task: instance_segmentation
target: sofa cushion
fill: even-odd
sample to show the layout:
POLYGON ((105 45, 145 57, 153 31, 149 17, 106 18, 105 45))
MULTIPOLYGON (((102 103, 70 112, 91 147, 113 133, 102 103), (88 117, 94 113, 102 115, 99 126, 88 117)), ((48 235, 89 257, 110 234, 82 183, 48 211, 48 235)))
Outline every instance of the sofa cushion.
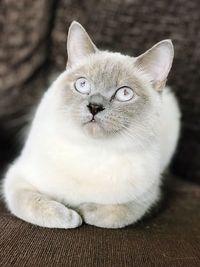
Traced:
POLYGON ((47 229, 38 227, 19 220, 7 212, 2 203, 0 210, 0 266, 62 266, 73 267, 78 266, 97 267, 117 267, 134 266, 138 267, 153 266, 160 267, 187 266, 200 266, 200 187, 187 183, 174 181, 166 207, 155 218, 142 222, 137 225, 115 230, 98 228, 86 225, 76 229, 70 230, 47 229))
MULTIPOLYGON (((51 6, 48 0, 24 1, 26 0, 18 1, 10 0, 1 2, 0 21, 1 30, 0 33, 0 86, 0 119, 11 113, 13 109, 20 108, 19 106, 23 107, 24 101, 29 102, 25 97, 27 94, 28 89, 20 89, 20 87, 24 87, 25 84, 45 62, 47 57, 48 37, 51 14, 51 6)), ((37 94, 37 87, 32 87, 32 95, 37 94)))
POLYGON ((0 164, 2 165, 13 153, 13 140, 21 140, 22 134, 21 129, 31 118, 30 114, 40 98, 43 91, 47 88, 46 76, 46 66, 48 54, 49 40, 49 30, 51 29, 52 5, 52 1, 44 0, 22 0, 18 1, 12 0, 2 0, 0 6, 0 164))

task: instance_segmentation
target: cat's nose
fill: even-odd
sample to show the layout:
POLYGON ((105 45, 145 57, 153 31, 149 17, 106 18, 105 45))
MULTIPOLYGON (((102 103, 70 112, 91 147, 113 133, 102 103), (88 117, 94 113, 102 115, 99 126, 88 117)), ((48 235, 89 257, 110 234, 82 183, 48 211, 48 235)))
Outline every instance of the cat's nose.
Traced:
POLYGON ((94 103, 91 103, 87 106, 92 115, 94 116, 101 111, 102 111, 106 108, 103 107, 103 105, 94 103))

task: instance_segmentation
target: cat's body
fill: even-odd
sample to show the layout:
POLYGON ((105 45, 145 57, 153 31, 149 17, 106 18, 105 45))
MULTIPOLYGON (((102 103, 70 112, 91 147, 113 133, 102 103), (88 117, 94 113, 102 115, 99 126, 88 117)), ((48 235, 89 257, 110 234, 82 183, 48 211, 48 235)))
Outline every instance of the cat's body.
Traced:
MULTIPOLYGON (((160 197, 161 174, 169 163, 175 149, 179 133, 179 110, 175 98, 168 88, 161 93, 157 92, 148 85, 148 77, 135 67, 131 76, 130 67, 132 58, 116 53, 98 51, 79 61, 60 75, 43 97, 35 116, 27 141, 21 154, 7 172, 4 182, 4 196, 9 208, 13 214, 29 222, 39 225, 49 227, 70 228, 79 226, 82 221, 81 216, 87 223, 99 226, 113 228, 122 227, 135 222, 143 216, 160 197), (85 113, 89 104, 83 106, 78 110, 73 111, 73 116, 69 115, 74 106, 67 106, 68 101, 73 101, 74 96, 71 92, 66 94, 66 85, 78 78, 87 76, 90 81, 90 98, 104 106, 100 111, 94 115, 96 121, 90 121, 90 113, 85 113), (128 103, 125 110, 121 103, 111 102, 112 96, 107 87, 112 88, 115 83, 118 88, 124 88, 124 83, 132 85, 132 74, 137 93, 131 101, 136 103, 132 110, 128 103), (136 116, 132 122, 128 116, 136 116), (86 115, 80 118, 80 113, 86 115), (105 118, 112 118, 112 122, 105 118), (80 129, 80 122, 84 129, 80 129), (124 112, 112 114, 115 112, 124 112), (78 116, 78 124, 76 120, 78 116)), ((121 99, 131 92, 128 88, 124 95, 117 96, 121 99)), ((88 103, 86 98, 75 101, 84 101, 88 103)), ((76 91, 75 98, 80 97, 76 91)), ((85 84, 85 80, 81 80, 85 84)))

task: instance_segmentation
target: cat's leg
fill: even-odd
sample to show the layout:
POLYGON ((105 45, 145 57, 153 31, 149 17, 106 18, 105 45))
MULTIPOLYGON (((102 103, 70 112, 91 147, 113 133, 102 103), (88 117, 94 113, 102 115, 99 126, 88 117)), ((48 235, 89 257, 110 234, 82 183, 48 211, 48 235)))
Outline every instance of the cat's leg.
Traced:
POLYGON ((94 225, 99 227, 108 228, 121 228, 133 223, 134 221, 134 217, 128 205, 123 204, 122 206, 121 204, 115 205, 105 205, 89 203, 83 203, 85 204, 81 204, 78 208, 79 213, 82 215, 83 219, 87 224, 94 225))
POLYGON ((73 210, 68 208, 62 204, 44 195, 39 192, 31 185, 19 175, 19 173, 14 170, 9 171, 4 181, 3 186, 3 193, 8 207, 11 212, 16 216, 27 222, 44 227, 53 228, 63 228, 65 229, 78 227, 82 224, 82 220, 80 216, 77 212, 73 210))
POLYGON ((86 223, 92 225, 105 228, 122 228, 128 225, 132 224, 136 222, 143 217, 146 213, 159 198, 158 193, 155 198, 150 201, 134 201, 123 204, 106 205, 91 203, 85 203, 80 205, 77 209, 86 223))

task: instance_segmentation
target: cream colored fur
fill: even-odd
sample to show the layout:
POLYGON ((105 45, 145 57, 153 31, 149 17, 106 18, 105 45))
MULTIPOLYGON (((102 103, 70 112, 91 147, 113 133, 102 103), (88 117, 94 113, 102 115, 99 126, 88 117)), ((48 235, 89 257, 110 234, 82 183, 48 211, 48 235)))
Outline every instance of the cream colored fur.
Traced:
MULTIPOLYGON (((28 222, 45 227, 58 228, 72 228, 80 226, 83 219, 86 223, 102 227, 113 228, 123 227, 139 220, 159 199, 162 174, 168 165, 175 150, 179 134, 180 114, 176 99, 168 88, 162 88, 170 68, 173 56, 173 50, 170 41, 164 41, 160 43, 152 50, 156 57, 153 63, 144 55, 137 58, 133 58, 116 53, 102 52, 97 49, 81 26, 77 23, 73 23, 69 31, 68 44, 68 67, 46 92, 40 103, 36 113, 25 145, 20 155, 10 167, 5 177, 3 185, 3 193, 9 210, 18 217, 28 222), (79 96, 70 86, 75 77, 79 77, 83 73, 95 79, 101 88, 109 83, 113 79, 123 80, 125 74, 127 78, 130 71, 137 79, 138 87, 136 86, 138 97, 131 105, 135 105, 135 114, 136 119, 130 122, 129 130, 123 132, 119 126, 122 122, 111 127, 111 122, 99 118, 99 123, 89 124, 82 130, 80 121, 89 117, 89 113, 84 110, 76 114, 75 104, 71 105, 79 96), (150 104, 139 104, 144 94, 150 104), (163 64, 156 53, 159 48, 162 52, 163 64), (101 70, 107 68, 107 75, 101 75, 101 70), (152 71, 156 62, 157 66, 156 73, 152 71), (121 66, 128 70, 120 73, 121 66), (79 115, 79 122, 74 118, 79 115), (109 133, 102 130, 109 128, 109 133), (150 67, 146 72, 145 66, 150 67), (76 39, 75 45, 72 38, 76 39), (82 58, 82 52, 86 54, 82 58), (66 89, 67 85, 71 90, 66 89)), ((128 114, 130 107, 128 106, 123 112, 128 114)), ((115 115, 116 121, 123 117, 115 115)), ((120 108, 116 106, 116 113, 120 108)), ((151 51, 147 55, 151 55, 151 51)))

